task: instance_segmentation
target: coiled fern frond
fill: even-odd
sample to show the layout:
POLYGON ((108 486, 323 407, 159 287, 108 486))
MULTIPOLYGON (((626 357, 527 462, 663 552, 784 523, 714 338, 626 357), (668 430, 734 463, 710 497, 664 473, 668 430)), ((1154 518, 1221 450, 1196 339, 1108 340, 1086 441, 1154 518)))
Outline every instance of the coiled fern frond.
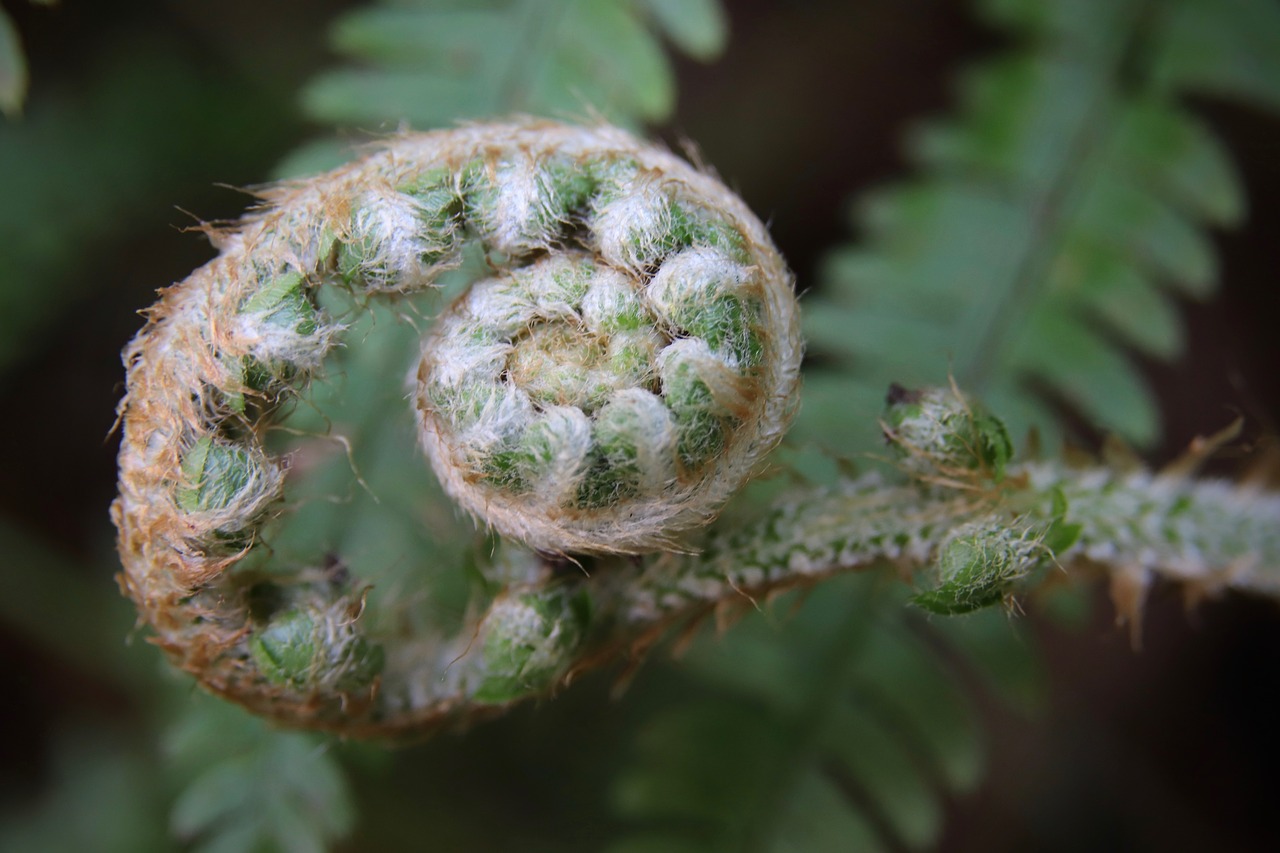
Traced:
MULTIPOLYGON (((496 154, 478 168, 469 156, 446 166, 399 167, 417 177, 372 194, 393 208, 403 188, 413 215, 390 220, 376 205, 338 203, 325 212, 334 228, 292 223, 309 235, 293 261, 252 271, 253 291, 229 291, 236 323, 195 332, 216 341, 180 404, 203 426, 180 441, 154 489, 192 529, 163 533, 182 559, 160 570, 126 551, 131 589, 174 658, 215 689, 287 722, 359 735, 415 734, 447 721, 475 719, 553 689, 584 668, 642 649, 666 628, 850 569, 891 565, 918 575, 917 604, 939 613, 999 604, 1057 571, 1094 563, 1147 580, 1157 571, 1197 584, 1270 590, 1275 506, 1270 499, 1183 480, 1015 463, 995 429, 968 404, 942 393, 899 396, 887 420, 906 481, 868 477, 792 494, 771 505, 699 531, 777 438, 780 424, 737 409, 747 396, 768 400, 784 422, 793 402, 787 381, 768 385, 759 366, 766 349, 799 351, 793 343, 760 345, 766 321, 755 272, 720 216, 697 204, 651 217, 678 242, 662 246, 663 266, 624 251, 603 263, 585 255, 603 241, 584 226, 607 207, 611 169, 597 163, 574 174, 554 158, 523 194, 534 225, 511 236, 488 211, 503 207, 495 179, 521 156, 496 154), (335 522, 323 535, 301 536, 295 520, 344 487, 307 490, 320 442, 285 438, 328 393, 351 392, 362 444, 336 466, 359 484, 369 452, 406 482, 419 473, 383 436, 402 428, 369 399, 417 398, 429 452, 454 496, 503 533, 541 549, 534 552, 457 536, 387 550, 432 556, 431 581, 405 581, 415 567, 373 576, 350 570, 361 550, 393 529, 340 504, 323 508, 335 522), (400 286, 457 263, 489 266, 483 283, 443 311, 434 341, 407 393, 400 377, 412 367, 385 342, 393 316, 414 318, 421 305, 400 286), (707 505, 621 541, 563 521, 617 505, 637 509, 656 487, 683 479, 717 497, 707 505), (683 297, 659 299, 667 263, 704 292, 730 297, 702 318, 677 319, 683 297), (723 383, 686 370, 685 404, 653 403, 681 381, 677 354, 703 340, 723 383), (734 443, 758 450, 722 483, 701 476, 734 443), (649 328, 637 330, 619 274, 635 272, 645 291, 649 328), (362 280, 392 306, 357 318, 362 280), (637 385, 617 386, 598 371, 626 362, 637 385), (505 310, 495 327, 471 321, 497 303, 505 310), (281 476, 263 462, 284 450, 292 468, 281 476), (485 259, 460 247, 476 235, 489 244, 485 259), (542 503, 536 525, 522 518, 529 498, 542 503), (444 585, 472 587, 441 606, 444 585), (532 262, 513 275, 500 269, 511 258, 532 262), (547 248, 569 248, 568 259, 543 256, 547 248), (330 380, 299 394, 307 376, 330 380), (282 431, 268 416, 292 415, 282 431)), ((856 694, 813 730, 818 743, 780 743, 780 764, 805 768, 778 788, 796 810, 771 813, 781 837, 806 839, 818 816, 847 818, 837 842, 876 835, 840 795, 865 782, 891 833, 916 846, 936 827, 936 801, 919 783, 892 748, 873 758, 850 750, 851 735, 877 736, 885 726, 865 697, 902 686, 908 679, 860 671, 863 646, 847 633, 849 613, 829 608, 796 654, 826 648, 856 694)), ((623 773, 616 799, 634 817, 672 816, 669 782, 689 768, 662 763, 691 744, 708 745, 728 718, 739 732, 809 732, 811 706, 802 701, 776 715, 732 704, 691 723, 659 721, 651 766, 623 773)), ((756 685, 760 705, 824 692, 821 678, 756 685)), ((441 530, 440 501, 386 508, 407 523, 441 530)), ((867 618, 894 644, 905 634, 881 595, 867 618)), ((848 434, 857 416, 827 400, 809 407, 848 434)), ((930 658, 906 640, 903 658, 928 686, 930 658)), ((847 342, 846 314, 814 306, 842 328, 817 340, 847 342)), ((347 425, 311 418, 305 432, 339 435, 347 425)), ((704 666, 712 681, 742 673, 742 663, 704 666)), ((853 583, 844 601, 861 603, 872 586, 853 583)), ((970 730, 957 723, 939 750, 963 740, 970 730)), ((965 785, 966 770, 948 766, 947 785, 965 785)), ((145 519, 125 521, 130 533, 158 530, 145 519)), ((275 214, 267 210, 246 223, 246 235, 275 214)), ((929 367, 937 383, 947 363, 945 352, 929 367)), ((862 432, 880 435, 875 416, 866 417, 862 432)), ((692 816, 715 822, 714 808, 692 816)))
POLYGON ((530 122, 407 136, 347 168, 275 191, 268 207, 218 237, 222 254, 166 293, 129 349, 119 498, 113 508, 126 570, 121 582, 174 660, 212 689, 281 721, 357 734, 403 734, 503 707, 738 594, 757 594, 888 561, 934 566, 933 588, 915 600, 936 613, 966 612, 1000 601, 1043 566, 1085 558, 1121 570, 1157 570, 1200 583, 1275 588, 1277 501, 1214 486, 1011 464, 1012 447, 1003 425, 954 394, 893 389, 884 426, 912 483, 901 487, 872 476, 783 499, 755 524, 684 536, 708 523, 778 441, 795 406, 801 346, 789 277, 759 221, 717 181, 619 131, 530 122), (424 444, 445 487, 470 512, 532 551, 511 551, 487 569, 488 603, 453 636, 364 619, 368 589, 352 581, 340 553, 285 572, 271 564, 263 522, 280 513, 288 466, 263 445, 276 416, 318 370, 344 330, 316 301, 324 284, 365 299, 411 294, 460 261, 464 242, 477 239, 499 276, 476 283, 444 314, 424 347, 414 392, 424 444), (603 560, 570 579, 557 575, 553 558, 656 551, 659 555, 629 563, 603 560))
MULTIPOLYGON (((262 447, 273 416, 319 368, 343 329, 317 305, 315 289, 325 282, 352 289, 358 298, 418 291, 460 261, 463 243, 475 237, 502 274, 477 284, 443 318, 424 350, 415 393, 425 446, 448 491, 498 531, 548 553, 633 552, 678 546, 681 531, 706 524, 778 441, 794 408, 801 348, 790 280, 760 223, 718 182, 618 131, 529 122, 404 137, 355 165, 275 193, 272 207, 219 237, 223 254, 167 293, 130 349, 117 521, 126 568, 124 583, 175 658, 211 686, 263 711, 345 727, 361 702, 372 727, 395 729, 434 721, 498 676, 477 660, 450 668, 471 642, 386 661, 357 627, 365 602, 363 590, 321 567, 266 581, 234 568, 260 544, 259 529, 285 491, 286 465, 262 447)), ((562 617, 575 600, 556 590, 543 602, 538 591, 499 602, 514 622, 562 617)))

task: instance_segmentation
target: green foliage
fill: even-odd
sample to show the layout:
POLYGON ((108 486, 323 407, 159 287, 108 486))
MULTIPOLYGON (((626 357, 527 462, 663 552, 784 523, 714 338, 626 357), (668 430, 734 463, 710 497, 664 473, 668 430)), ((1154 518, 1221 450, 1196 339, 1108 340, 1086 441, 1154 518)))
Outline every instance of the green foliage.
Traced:
POLYGON ((91 850, 107 853, 153 853, 170 849, 164 826, 164 790, 154 782, 154 759, 145 746, 112 729, 73 728, 60 733, 54 746, 50 779, 43 792, 17 809, 10 805, 0 815, 0 850, 4 853, 26 853, 32 851, 91 850))
MULTIPOLYGON (((902 589, 885 587, 885 577, 866 575, 836 579, 801 605, 784 600, 744 619, 721 639, 703 638, 682 663, 706 684, 716 685, 657 712, 637 733, 632 761, 619 776, 612 793, 616 808, 638 828, 614 849, 782 850, 923 849, 933 842, 941 826, 944 797, 970 789, 981 776, 983 741, 965 686, 938 650, 941 635, 929 625, 901 619, 902 589)), ((1029 666, 1025 648, 1007 643, 1011 629, 999 614, 989 611, 969 623, 994 628, 1001 656, 1016 672, 1029 666)))
POLYGON ((165 746, 175 771, 190 780, 172 807, 169 824, 174 835, 202 853, 226 853, 264 849, 303 852, 328 850, 331 843, 351 831, 355 816, 344 774, 327 747, 314 736, 275 732, 240 709, 215 699, 197 697, 167 737, 165 746))
MULTIPOLYGON (((1066 404, 1089 422, 1145 447, 1159 434, 1155 400, 1127 351, 1170 360, 1184 348, 1177 297, 1206 298, 1216 285, 1216 258, 1205 228, 1232 226, 1242 217, 1242 192, 1230 161, 1217 137, 1178 101, 1183 91, 1210 91, 1276 105, 1280 10, 1265 1, 1171 0, 1165 3, 992 0, 978 5, 987 21, 1014 33, 1015 49, 970 71, 961 79, 959 116, 930 124, 911 140, 922 173, 913 182, 860 199, 855 218, 863 240, 831 254, 822 288, 807 312, 810 347, 856 376, 855 409, 862 408, 891 380, 910 385, 945 385, 948 368, 962 385, 1009 418, 1015 436, 1033 424, 1052 431, 1055 405, 1066 404)), ((808 435, 823 435, 822 415, 838 386, 819 377, 811 386, 808 435)), ((875 417, 844 407, 846 420, 871 425, 875 417)), ((869 448, 874 434, 864 426, 858 443, 869 448)))
POLYGON ((347 13, 335 25, 331 36, 338 51, 363 65, 326 73, 307 86, 302 99, 307 112, 321 121, 386 128, 385 122, 405 121, 419 129, 453 124, 459 120, 518 112, 552 116, 598 115, 629 125, 666 118, 675 104, 674 74, 658 40, 661 35, 693 57, 709 61, 722 50, 727 32, 717 0, 487 0, 477 3, 416 1, 384 3, 347 13))
POLYGON ((1280 7, 1266 0, 1188 0, 1172 7, 1165 22, 1165 34, 1152 58, 1153 76, 1159 85, 1168 89, 1181 89, 1226 98, 1240 99, 1270 109, 1280 109, 1280 7))

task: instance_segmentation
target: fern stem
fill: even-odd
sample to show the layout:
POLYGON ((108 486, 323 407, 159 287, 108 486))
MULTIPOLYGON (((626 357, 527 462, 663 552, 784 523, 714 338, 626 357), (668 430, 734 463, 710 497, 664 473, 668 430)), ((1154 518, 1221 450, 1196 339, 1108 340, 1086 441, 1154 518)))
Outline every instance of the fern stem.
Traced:
POLYGON ((777 504, 750 526, 714 533, 697 556, 663 555, 626 588, 624 610, 635 622, 660 621, 691 610, 816 580, 838 572, 893 565, 906 576, 937 565, 940 551, 962 525, 988 521, 996 528, 1034 531, 1043 547, 1029 551, 1015 581, 1000 591, 1002 597, 1045 577, 1034 572, 1094 569, 1139 573, 1209 590, 1229 588, 1269 595, 1280 593, 1280 497, 1220 483, 1138 472, 1123 475, 1107 469, 1074 470, 1053 462, 1012 467, 998 492, 982 494, 925 483, 890 485, 876 473, 831 488, 800 492, 777 504), (1055 548, 1045 537, 1053 524, 1078 526, 1072 542, 1055 548))

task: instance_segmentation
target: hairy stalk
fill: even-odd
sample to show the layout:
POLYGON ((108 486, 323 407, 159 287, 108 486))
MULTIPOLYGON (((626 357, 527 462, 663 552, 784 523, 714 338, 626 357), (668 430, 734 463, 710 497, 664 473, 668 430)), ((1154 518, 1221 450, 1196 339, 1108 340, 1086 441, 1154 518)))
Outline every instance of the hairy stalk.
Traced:
POLYGON ((697 605, 711 605, 845 571, 889 562, 907 573, 927 567, 936 570, 939 589, 919 595, 917 603, 937 612, 958 613, 1005 600, 1037 572, 1066 571, 1087 567, 1136 572, 1146 579, 1163 578, 1212 590, 1232 588, 1274 596, 1280 593, 1280 497, 1246 491, 1224 482, 1203 482, 1142 472, 1123 474, 1101 468, 1077 470, 1053 462, 1010 466, 1003 488, 983 494, 926 481, 894 486, 875 473, 828 488, 799 492, 772 507, 750 530, 715 531, 701 555, 657 558, 620 593, 627 618, 643 624, 697 605))
POLYGON ((1093 561, 1133 576, 1155 570, 1195 584, 1275 591, 1280 499, 1168 477, 1071 470, 1052 464, 1014 465, 1003 425, 951 393, 894 391, 885 427, 909 482, 896 484, 871 476, 785 498, 747 528, 709 524, 780 439, 796 405, 801 348, 790 276, 759 221, 721 183, 615 129, 527 122, 400 137, 363 160, 318 178, 270 191, 263 209, 216 236, 221 255, 166 292, 129 350, 119 497, 113 507, 124 568, 121 583, 173 661, 214 691, 284 723, 363 736, 410 735, 491 713, 559 685, 576 672, 641 649, 672 625, 779 589, 882 563, 932 570, 915 602, 934 612, 957 613, 1000 602, 1044 572, 1093 561), (288 458, 271 456, 262 437, 342 338, 344 327, 318 307, 318 287, 383 298, 423 289, 458 262, 467 242, 481 243, 495 275, 475 283, 442 314, 424 344, 412 394, 425 452, 450 495, 508 540, 483 567, 486 593, 462 631, 440 636, 366 613, 366 592, 335 560, 265 571, 261 527, 287 509, 288 458))

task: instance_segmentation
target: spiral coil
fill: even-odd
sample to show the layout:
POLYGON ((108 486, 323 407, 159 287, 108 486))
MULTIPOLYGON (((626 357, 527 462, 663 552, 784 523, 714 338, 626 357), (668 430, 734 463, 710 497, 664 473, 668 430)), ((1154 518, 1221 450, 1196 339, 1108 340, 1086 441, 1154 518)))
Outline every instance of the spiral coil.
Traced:
MULTIPOLYGON (((210 687, 264 713, 302 724, 341 727, 363 717, 377 730, 414 726, 482 696, 504 702, 502 665, 526 667, 528 655, 478 654, 474 667, 454 667, 446 683, 424 688, 458 644, 437 643, 437 661, 405 664, 361 631, 364 590, 315 566, 264 586, 231 570, 260 543, 262 524, 281 511, 288 481, 286 465, 263 448, 262 437, 283 401, 298 394, 342 337, 343 327, 318 306, 316 288, 329 285, 372 296, 420 291, 460 262, 464 245, 479 241, 496 275, 476 283, 445 312, 424 344, 414 397, 424 448, 445 488, 464 508, 500 533, 547 554, 634 553, 683 547, 682 532, 707 524, 780 439, 796 406, 801 345, 790 276, 759 221, 718 180, 614 128, 521 122, 398 137, 371 155, 336 171, 267 192, 265 207, 217 237, 220 256, 165 292, 128 350, 119 497, 113 507, 125 571, 121 581, 171 657, 210 687)), ((490 612, 539 613, 563 643, 574 597, 535 578, 499 597, 490 612)), ((491 638, 511 628, 500 619, 480 617, 491 638)))

